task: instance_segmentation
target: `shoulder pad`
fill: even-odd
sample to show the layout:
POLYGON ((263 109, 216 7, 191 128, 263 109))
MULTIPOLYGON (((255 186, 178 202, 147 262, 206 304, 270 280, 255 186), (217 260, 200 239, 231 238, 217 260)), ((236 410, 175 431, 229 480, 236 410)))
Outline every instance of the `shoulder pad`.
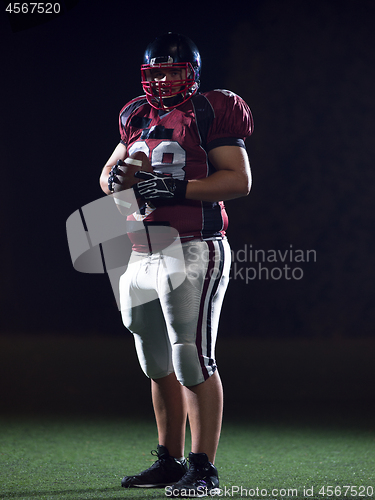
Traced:
POLYGON ((131 114, 140 107, 145 104, 147 104, 147 100, 145 96, 143 95, 144 96, 139 96, 128 102, 122 109, 120 113, 120 120, 123 127, 125 127, 128 119, 131 114))

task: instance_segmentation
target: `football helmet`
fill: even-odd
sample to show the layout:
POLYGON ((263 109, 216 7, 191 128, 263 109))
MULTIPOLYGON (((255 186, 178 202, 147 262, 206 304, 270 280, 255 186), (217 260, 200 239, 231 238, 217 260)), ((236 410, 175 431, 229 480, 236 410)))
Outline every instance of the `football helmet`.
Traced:
POLYGON ((148 45, 144 54, 143 63, 141 67, 142 86, 146 95, 147 100, 151 106, 157 109, 170 110, 180 105, 188 100, 197 92, 200 83, 201 59, 198 49, 194 43, 187 37, 183 35, 174 33, 168 33, 157 38, 148 45))

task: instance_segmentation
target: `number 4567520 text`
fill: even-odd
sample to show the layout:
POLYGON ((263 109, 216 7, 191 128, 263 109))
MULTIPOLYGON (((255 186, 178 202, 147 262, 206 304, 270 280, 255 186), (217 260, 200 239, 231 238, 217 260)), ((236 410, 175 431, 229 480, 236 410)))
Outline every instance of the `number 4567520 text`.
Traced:
POLYGON ((30 2, 24 2, 22 3, 18 2, 13 3, 9 3, 6 8, 5 11, 11 14, 59 14, 61 11, 61 6, 59 2, 52 3, 36 2, 38 3, 30 2))

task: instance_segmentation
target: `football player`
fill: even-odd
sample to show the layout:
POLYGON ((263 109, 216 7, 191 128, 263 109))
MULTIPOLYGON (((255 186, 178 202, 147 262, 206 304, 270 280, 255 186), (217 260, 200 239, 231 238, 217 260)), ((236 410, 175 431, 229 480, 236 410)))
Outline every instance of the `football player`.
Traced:
POLYGON ((141 68, 142 85, 145 94, 127 103, 120 112, 119 123, 121 139, 102 171, 100 181, 103 191, 108 194, 121 190, 122 179, 115 167, 117 162, 138 151, 146 153, 154 172, 137 172, 139 183, 133 187, 141 208, 127 220, 144 221, 146 228, 170 226, 178 232, 183 254, 183 266, 171 255, 165 255, 159 240, 155 246, 140 231, 128 234, 134 246, 127 270, 120 280, 120 298, 123 323, 134 335, 137 353, 142 369, 151 380, 152 398, 158 432, 157 461, 148 469, 136 475, 123 477, 122 487, 170 487, 170 496, 178 496, 187 490, 203 493, 219 487, 218 473, 214 463, 222 424, 223 391, 215 359, 215 346, 220 312, 229 277, 230 263, 230 250, 226 235, 228 221, 224 201, 248 195, 251 185, 250 165, 244 141, 253 132, 253 120, 249 106, 237 95, 224 89, 200 93, 201 59, 196 45, 186 36, 170 32, 157 38, 147 46, 141 68), (184 455, 186 420, 188 416, 192 441, 188 467, 184 455), (171 286, 171 274, 185 272, 183 282, 177 287, 171 286))

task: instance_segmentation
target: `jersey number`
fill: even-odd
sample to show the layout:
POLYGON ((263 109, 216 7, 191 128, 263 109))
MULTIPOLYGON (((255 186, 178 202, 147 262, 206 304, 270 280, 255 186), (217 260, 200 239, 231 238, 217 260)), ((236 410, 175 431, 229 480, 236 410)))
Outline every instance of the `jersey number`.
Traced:
POLYGON ((186 151, 175 141, 170 141, 166 140, 161 142, 152 150, 150 158, 150 150, 145 141, 139 141, 134 143, 129 149, 129 155, 131 155, 138 151, 144 152, 150 159, 152 167, 158 172, 171 174, 176 179, 184 180, 185 176, 185 172, 184 168, 186 165, 186 151))

